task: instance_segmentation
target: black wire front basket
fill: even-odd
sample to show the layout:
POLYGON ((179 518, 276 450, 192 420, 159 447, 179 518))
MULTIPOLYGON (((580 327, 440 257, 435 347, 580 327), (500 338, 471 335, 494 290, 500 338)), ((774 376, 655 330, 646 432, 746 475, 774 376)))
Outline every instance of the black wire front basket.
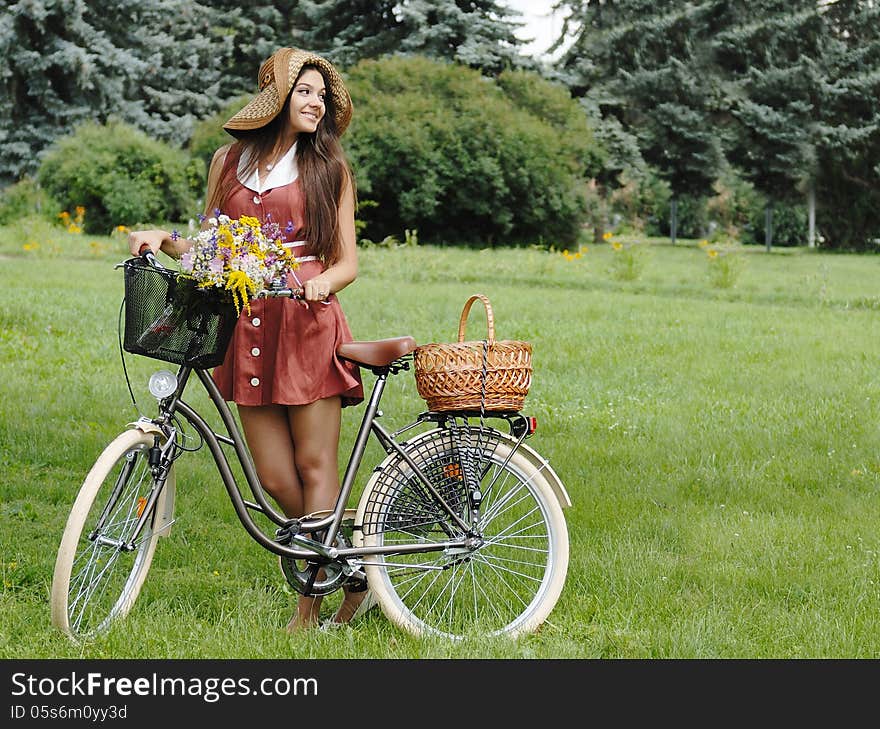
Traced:
POLYGON ((221 298, 217 293, 199 289, 193 279, 183 276, 172 270, 155 268, 141 258, 135 258, 124 262, 125 305, 123 347, 125 351, 176 364, 202 368, 211 368, 223 362, 238 316, 233 301, 221 298))

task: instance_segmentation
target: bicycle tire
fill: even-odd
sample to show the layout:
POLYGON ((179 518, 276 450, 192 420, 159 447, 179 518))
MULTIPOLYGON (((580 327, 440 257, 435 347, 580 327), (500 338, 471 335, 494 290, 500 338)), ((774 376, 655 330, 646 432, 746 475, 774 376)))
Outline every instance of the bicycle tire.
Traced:
MULTIPOLYGON (((403 446, 445 500, 467 521, 472 507, 463 484, 471 477, 483 492, 480 530, 484 544, 466 554, 443 551, 391 556, 369 555, 364 558, 367 580, 387 618, 412 635, 438 635, 458 640, 468 636, 503 635, 514 637, 535 631, 545 622, 561 595, 567 572, 569 557, 568 530, 559 499, 535 462, 516 450, 498 431, 470 426, 464 429, 464 437, 478 445, 462 447, 461 438, 446 428, 424 433, 403 446)), ((359 503, 356 519, 359 546, 370 547, 443 541, 462 535, 461 531, 430 495, 400 455, 391 453, 374 472, 359 503)))
POLYGON ((92 637, 106 631, 113 622, 126 616, 137 598, 151 566, 159 536, 167 535, 172 520, 175 485, 173 466, 135 548, 130 551, 118 548, 121 542, 128 541, 126 531, 137 521, 138 511, 149 497, 154 481, 148 462, 148 451, 154 441, 154 435, 132 428, 122 433, 105 448, 85 478, 68 517, 57 555, 51 590, 51 618, 54 625, 74 640, 92 637), (98 535, 95 528, 106 505, 110 510, 98 535))

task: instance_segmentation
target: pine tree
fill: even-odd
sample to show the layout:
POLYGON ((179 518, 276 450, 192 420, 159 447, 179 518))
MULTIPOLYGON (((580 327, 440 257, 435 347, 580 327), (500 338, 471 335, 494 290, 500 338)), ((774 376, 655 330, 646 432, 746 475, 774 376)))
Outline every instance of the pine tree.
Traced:
POLYGON ((823 16, 828 29, 823 58, 826 74, 820 86, 819 118, 816 149, 816 189, 819 223, 829 243, 837 247, 875 249, 880 237, 880 7, 879 3, 851 0, 838 0, 824 7, 823 16))
MULTIPOLYGON (((13 181, 37 168, 40 154, 56 137, 70 132, 78 122, 88 119, 104 119, 123 110, 126 89, 141 72, 143 67, 140 60, 131 56, 96 25, 94 12, 84 0, 23 0, 6 6, 0 18, 0 57, 3 69, 0 91, 0 182, 13 181)), ((136 2, 107 3, 111 22, 123 13, 137 14, 136 2)))
POLYGON ((689 3, 664 4, 659 8, 653 0, 575 0, 558 4, 570 9, 569 24, 579 26, 575 40, 561 60, 562 68, 578 91, 586 96, 588 105, 599 111, 603 123, 597 129, 597 136, 601 138, 605 129, 623 141, 622 132, 631 134, 637 141, 641 156, 670 186, 673 195, 672 240, 676 238, 675 201, 683 195, 705 197, 710 193, 720 171, 723 159, 720 143, 710 119, 714 90, 703 68, 705 61, 698 42, 702 15, 689 3))
POLYGON ((216 10, 189 0, 22 0, 5 7, 0 25, 0 57, 5 62, 0 95, 0 180, 9 182, 36 171, 41 156, 56 138, 69 134, 83 120, 103 122, 114 116, 128 122, 157 138, 181 144, 188 138, 193 121, 219 108, 230 96, 242 91, 241 81, 224 93, 224 68, 233 48, 228 36, 218 31, 216 10))
POLYGON ((706 3, 710 16, 717 22, 723 18, 723 27, 705 35, 719 74, 723 78, 724 92, 719 109, 727 116, 727 158, 767 199, 765 240, 768 247, 772 244, 773 204, 799 201, 810 187, 815 176, 817 91, 821 82, 825 29, 816 0, 762 0, 745 3, 721 0, 706 3))
POLYGON ((523 44, 513 33, 520 24, 514 18, 519 14, 496 0, 301 0, 295 14, 297 29, 293 34, 300 45, 326 55, 341 66, 351 66, 361 59, 374 58, 393 53, 402 53, 455 61, 495 76, 506 68, 528 65, 517 49, 523 44))

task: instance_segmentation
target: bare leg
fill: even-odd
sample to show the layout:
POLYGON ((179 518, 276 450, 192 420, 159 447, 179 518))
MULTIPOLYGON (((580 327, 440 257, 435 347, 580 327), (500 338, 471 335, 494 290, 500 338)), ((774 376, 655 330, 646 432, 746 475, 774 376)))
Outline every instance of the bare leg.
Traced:
MULTIPOLYGON (((291 433, 296 444, 296 467, 302 481, 307 485, 304 491, 306 513, 333 508, 339 493, 338 454, 341 419, 341 405, 338 396, 318 401, 306 406, 290 408, 291 433)), ((349 622, 367 592, 350 592, 344 588, 345 597, 334 618, 334 622, 349 622)))
POLYGON ((287 407, 271 405, 267 406, 239 406, 238 411, 246 438, 261 484, 288 517, 301 517, 304 513, 304 487, 296 468, 294 448, 287 417, 287 407))
MULTIPOLYGON (((277 503, 285 515, 293 518, 302 516, 310 511, 306 506, 304 483, 297 470, 294 445, 287 406, 259 406, 253 407, 239 406, 238 410, 246 438, 261 484, 277 503)), ((319 621, 321 598, 299 596, 297 609, 288 626, 288 630, 292 631, 316 625, 319 621)))

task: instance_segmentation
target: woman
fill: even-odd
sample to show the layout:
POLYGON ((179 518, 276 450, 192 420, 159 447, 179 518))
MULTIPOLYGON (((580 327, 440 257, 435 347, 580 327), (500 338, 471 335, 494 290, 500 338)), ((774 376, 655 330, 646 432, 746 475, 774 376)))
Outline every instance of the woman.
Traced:
MULTIPOLYGON (((289 518, 333 507, 339 489, 338 454, 342 407, 363 401, 363 391, 358 368, 337 358, 336 346, 353 338, 335 294, 352 282, 358 274, 354 219, 356 191, 353 178, 338 139, 351 122, 352 102, 337 70, 322 57, 299 49, 281 48, 260 66, 258 95, 223 126, 237 141, 216 150, 208 173, 206 212, 218 210, 234 218, 246 215, 279 223, 300 265, 289 275, 289 286, 302 288, 307 305, 288 299, 257 299, 240 317, 224 363, 212 372, 223 398, 236 402, 243 430, 261 482, 289 518)), ((147 248, 179 258, 193 243, 163 230, 133 231, 128 238, 131 252, 136 255, 147 248)), ((318 624, 321 598, 301 597, 287 630, 297 630, 318 624)), ((370 604, 365 591, 345 588, 345 597, 332 621, 343 624, 370 604)))

